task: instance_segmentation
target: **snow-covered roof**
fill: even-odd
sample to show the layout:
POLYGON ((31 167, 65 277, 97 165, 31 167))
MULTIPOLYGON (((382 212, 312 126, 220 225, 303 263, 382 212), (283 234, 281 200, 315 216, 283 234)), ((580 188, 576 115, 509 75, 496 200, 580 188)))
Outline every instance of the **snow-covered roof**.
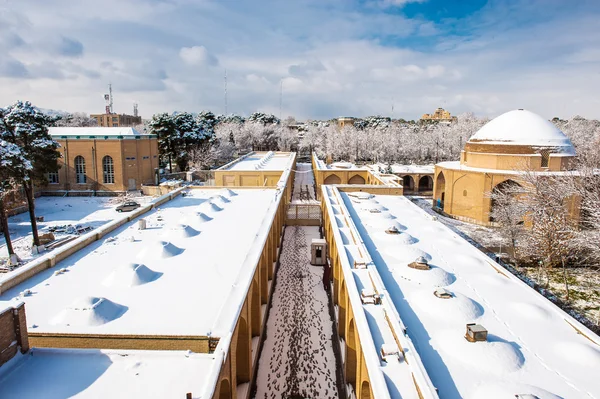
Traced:
POLYGON ((88 138, 89 136, 93 136, 97 138, 102 138, 106 136, 111 137, 116 137, 121 136, 124 138, 129 138, 145 136, 153 136, 145 133, 141 133, 132 127, 50 127, 49 132, 52 137, 56 139, 59 139, 65 136, 69 138, 75 137, 88 138))
POLYGON ((13 304, 18 298, 26 303, 29 333, 53 332, 57 333, 106 334, 221 336, 228 333, 237 316, 236 311, 243 302, 277 208, 278 190, 271 189, 221 190, 194 190, 184 197, 177 197, 156 210, 144 215, 149 228, 139 231, 137 219, 116 230, 100 241, 83 249, 51 268, 2 293, 0 297, 0 308, 6 303, 13 304), (33 294, 20 296, 26 290, 30 290, 33 294))
POLYGON ((286 152, 276 152, 270 151, 268 152, 253 152, 242 157, 218 169, 221 170, 244 171, 254 171, 258 170, 265 171, 281 171, 291 169, 293 168, 294 153, 286 152))
MULTIPOLYGON (((403 164, 391 164, 392 173, 397 174, 434 174, 434 165, 431 164, 427 165, 403 164)), ((387 172, 388 164, 379 163, 371 166, 372 168, 376 168, 376 170, 382 169, 387 172)))
POLYGON ((507 112, 495 118, 482 127, 479 131, 469 139, 469 143, 497 144, 516 145, 523 145, 539 147, 552 147, 563 153, 575 154, 575 150, 569 138, 559 129, 549 121, 534 113, 527 110, 520 109, 507 112))
MULTIPOLYGON (((339 193, 362 242, 363 247, 373 264, 414 344, 432 382, 443 398, 514 398, 516 394, 528 394, 540 398, 567 398, 600 397, 600 386, 595 372, 600 368, 600 339, 580 323, 548 301, 452 231, 402 196, 372 196, 368 199, 355 198, 348 193, 339 193), (478 323, 488 330, 487 342, 470 343, 465 338, 466 323, 478 323), (421 256, 428 260, 430 270, 419 270, 406 266, 421 256), (434 290, 442 286, 454 295, 449 300, 435 297, 434 290), (399 227, 400 234, 385 234, 391 223, 399 227), (375 207, 381 211, 376 213, 369 211, 375 207)), ((344 208, 340 207, 338 217, 343 218, 344 208)), ((390 388, 391 397, 398 397, 390 388)))
POLYGON ((206 383, 210 370, 216 363, 214 355, 190 353, 182 351, 136 351, 112 350, 49 349, 34 348, 26 355, 19 355, 0 368, 0 398, 34 399, 42 397, 46 399, 61 399, 69 397, 86 398, 184 398, 189 391, 196 398, 206 383))
MULTIPOLYGON (((340 256, 341 268, 348 291, 349 305, 353 308, 354 319, 374 395, 377 398, 419 398, 436 399, 437 395, 412 342, 404 333, 405 329, 384 286, 345 206, 340 191, 331 186, 323 185, 322 190, 325 207, 334 228, 332 233, 340 256), (398 347, 403 352, 391 357, 386 361, 381 361, 379 352, 381 348, 398 347), (361 293, 376 293, 381 299, 381 305, 375 304, 375 298, 361 298, 361 293), (419 385, 418 391, 414 383, 419 385)), ((383 210, 370 202, 373 195, 363 192, 353 192, 343 195, 371 205, 369 209, 383 210)), ((394 224, 394 220, 388 220, 387 228, 394 224)))
MULTIPOLYGON (((525 174, 526 173, 530 173, 542 176, 579 176, 581 172, 576 170, 554 171, 538 171, 528 172, 516 170, 497 169, 473 167, 463 164, 459 161, 446 161, 435 164, 442 169, 465 171, 483 173, 490 173, 516 176, 525 174)), ((563 154, 550 154, 551 158, 553 156, 561 155, 563 154)))

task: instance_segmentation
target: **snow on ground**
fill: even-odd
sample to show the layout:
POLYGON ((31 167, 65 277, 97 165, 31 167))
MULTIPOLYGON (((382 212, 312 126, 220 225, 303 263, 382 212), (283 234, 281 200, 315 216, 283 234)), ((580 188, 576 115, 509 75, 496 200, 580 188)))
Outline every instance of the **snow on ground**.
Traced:
POLYGON ((318 227, 291 226, 286 228, 275 290, 272 299, 272 305, 267 323, 267 331, 258 367, 256 399, 295 397, 326 398, 338 398, 336 374, 336 362, 331 341, 333 335, 333 322, 329 314, 328 297, 322 283, 323 268, 310 265, 310 244, 312 238, 320 238, 318 227))
MULTIPOLYGON (((37 222, 39 234, 47 233, 49 227, 70 225, 96 228, 121 216, 121 214, 115 211, 115 207, 125 201, 122 197, 40 197, 35 199, 36 217, 44 217, 44 222, 37 222)), ((31 255, 32 235, 29 213, 25 212, 9 218, 9 230, 15 251, 24 264, 41 255, 31 255)), ((0 265, 8 256, 4 235, 0 234, 0 265)), ((153 198, 149 196, 128 197, 127 200, 132 199, 141 204, 149 203, 153 198)), ((57 239, 61 234, 55 233, 57 239)))
POLYGON ((33 348, 28 354, 19 356, 0 368, 0 398, 38 399, 91 398, 185 398, 188 391, 196 398, 206 382, 204 378, 215 363, 213 355, 197 354, 180 351, 150 351, 43 349, 33 348))
POLYGON ((360 234, 433 382, 438 389, 440 397, 449 398, 510 398, 517 394, 530 394, 542 398, 600 398, 600 386, 597 382, 597 371, 600 366, 600 341, 592 333, 549 302, 488 259, 475 248, 426 214, 404 197, 390 196, 376 196, 363 205, 341 193, 360 234), (479 323, 489 330, 487 342, 470 343, 465 340, 465 324, 471 322, 479 323), (417 253, 427 258, 432 268, 428 270, 408 269, 407 264, 415 260, 417 253), (386 234, 381 230, 394 221, 401 225, 402 233, 396 237, 386 234), (434 288, 443 286, 453 294, 453 299, 438 299, 433 294, 434 288), (379 205, 380 213, 369 212, 373 205, 379 205), (582 336, 573 326, 587 335, 582 336))
POLYGON ((296 167, 293 196, 293 203, 310 203, 316 201, 314 175, 312 171, 312 163, 297 163, 296 167))
POLYGON ((496 248, 508 248, 509 243, 499 233, 496 228, 484 226, 466 222, 441 215, 436 212, 432 209, 433 200, 430 198, 426 198, 415 196, 406 196, 409 199, 430 215, 437 217, 439 221, 477 247, 483 247, 492 250, 496 248))
POLYGON ((235 191, 224 190, 191 190, 188 195, 178 197, 143 215, 147 223, 147 229, 139 230, 137 218, 57 264, 0 295, 0 306, 21 298, 26 303, 28 327, 31 331, 110 334, 206 335, 211 332, 216 336, 227 333, 218 328, 228 328, 235 317, 234 311, 240 305, 236 300, 245 286, 245 281, 255 264, 252 256, 259 256, 258 243, 263 243, 276 208, 276 191, 271 189, 252 189, 235 191))

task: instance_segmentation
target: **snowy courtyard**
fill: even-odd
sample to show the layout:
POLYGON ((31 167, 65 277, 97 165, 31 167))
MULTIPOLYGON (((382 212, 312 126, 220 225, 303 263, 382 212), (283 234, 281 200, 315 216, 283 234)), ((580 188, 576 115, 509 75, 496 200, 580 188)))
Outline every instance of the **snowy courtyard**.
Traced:
POLYGON ((306 203, 316 200, 314 175, 312 171, 312 165, 309 163, 297 163, 295 176, 293 196, 293 203, 306 203))
MULTIPOLYGON (((40 197, 35 200, 35 207, 36 217, 43 217, 45 221, 37 223, 40 234, 44 234, 57 227, 59 231, 54 233, 56 236, 69 234, 75 231, 77 227, 95 229, 121 216, 121 214, 115 211, 115 207, 125 201, 120 197, 40 197)), ((31 253, 32 237, 31 226, 28 211, 11 217, 8 221, 11 239, 15 251, 24 264, 35 257, 31 253)), ((6 261, 8 255, 4 236, 0 235, 0 265, 6 261)), ((141 204, 146 204, 153 199, 149 196, 139 196, 132 199, 141 204)))
POLYGON ((338 398, 336 371, 336 359, 332 348, 333 324, 329 311, 327 294, 324 289, 322 280, 323 268, 310 265, 310 243, 312 238, 320 238, 318 227, 290 226, 286 228, 272 305, 267 323, 267 332, 259 363, 255 399, 298 397, 323 398, 338 398))

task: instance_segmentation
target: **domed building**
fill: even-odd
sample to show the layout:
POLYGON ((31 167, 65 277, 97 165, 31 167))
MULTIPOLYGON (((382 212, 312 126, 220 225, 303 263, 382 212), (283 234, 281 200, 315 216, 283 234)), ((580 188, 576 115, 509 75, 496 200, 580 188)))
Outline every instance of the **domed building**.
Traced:
POLYGON ((434 206, 455 218, 479 224, 490 225, 490 215, 492 204, 489 193, 496 189, 501 189, 503 185, 518 183, 520 174, 524 171, 535 171, 550 175, 570 170, 575 154, 575 149, 567 136, 550 122, 538 115, 526 110, 520 109, 505 113, 489 122, 468 140, 461 154, 460 161, 442 162, 435 165, 434 188, 434 206))

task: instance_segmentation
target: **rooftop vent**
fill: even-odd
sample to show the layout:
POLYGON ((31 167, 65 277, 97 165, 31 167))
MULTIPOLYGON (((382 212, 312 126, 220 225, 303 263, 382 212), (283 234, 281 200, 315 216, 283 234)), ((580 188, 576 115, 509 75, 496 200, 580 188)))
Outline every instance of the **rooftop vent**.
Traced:
POLYGON ((515 398, 520 399, 541 399, 537 396, 532 394, 515 394, 515 398))
POLYGON ((388 234, 400 234, 400 230, 394 225, 385 230, 385 232, 388 234))
POLYGON ((363 304, 381 304, 381 295, 375 292, 374 290, 370 289, 363 289, 361 292, 361 300, 363 304))
POLYGON ((415 269, 422 270, 430 270, 430 267, 426 258, 422 256, 420 256, 413 262, 408 264, 408 267, 415 269))
POLYGON ((371 213, 381 213, 381 210, 377 208, 370 208, 369 211, 371 213))
POLYGON ((472 323, 466 324, 466 333, 465 338, 470 342, 487 341, 487 337, 488 331, 482 326, 478 324, 472 323))
POLYGON ((380 353, 382 361, 388 362, 388 360, 393 360, 391 359, 398 361, 400 360, 400 352, 397 345, 395 344, 387 344, 385 343, 381 345, 380 353))
POLYGON ((444 299, 451 299, 453 296, 453 294, 449 291, 444 288, 440 287, 434 291, 434 295, 439 298, 444 299))
POLYGON ((367 262, 365 259, 361 258, 358 258, 354 260, 354 268, 357 269, 366 269, 367 267, 367 262))

